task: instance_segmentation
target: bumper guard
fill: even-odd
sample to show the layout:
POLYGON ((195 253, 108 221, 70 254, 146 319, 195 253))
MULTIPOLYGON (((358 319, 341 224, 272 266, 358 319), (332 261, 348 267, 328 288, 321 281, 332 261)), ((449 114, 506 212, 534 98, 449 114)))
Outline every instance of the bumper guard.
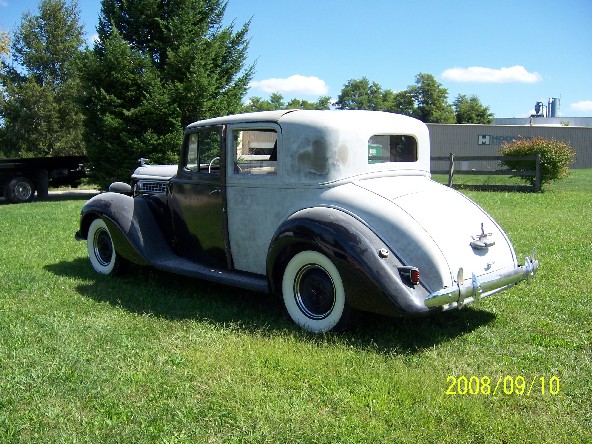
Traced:
POLYGON ((464 272, 462 266, 458 271, 456 287, 447 288, 434 292, 427 296, 424 302, 425 306, 430 307, 436 307, 441 306, 443 310, 447 310, 458 307, 502 291, 524 280, 531 281, 535 274, 539 266, 535 251, 533 248, 532 258, 526 257, 525 261, 525 265, 519 266, 515 269, 507 272, 479 278, 473 272, 471 282, 468 286, 464 284, 464 272))

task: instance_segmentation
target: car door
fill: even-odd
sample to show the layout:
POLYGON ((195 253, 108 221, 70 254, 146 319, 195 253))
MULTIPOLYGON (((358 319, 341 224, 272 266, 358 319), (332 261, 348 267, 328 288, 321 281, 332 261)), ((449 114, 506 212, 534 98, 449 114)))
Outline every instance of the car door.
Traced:
POLYGON ((279 167, 282 148, 281 128, 278 124, 271 122, 232 123, 227 130, 227 144, 226 187, 228 231, 229 243, 232 254, 233 267, 237 270, 257 274, 265 274, 267 253, 272 237, 279 225, 290 213, 293 194, 281 186, 282 182, 279 167))
POLYGON ((181 163, 178 174, 169 182, 169 205, 172 211, 173 243, 176 253, 190 260, 219 268, 227 268, 229 264, 225 239, 225 183, 223 170, 224 159, 222 147, 224 141, 222 125, 192 129, 185 134, 181 163))

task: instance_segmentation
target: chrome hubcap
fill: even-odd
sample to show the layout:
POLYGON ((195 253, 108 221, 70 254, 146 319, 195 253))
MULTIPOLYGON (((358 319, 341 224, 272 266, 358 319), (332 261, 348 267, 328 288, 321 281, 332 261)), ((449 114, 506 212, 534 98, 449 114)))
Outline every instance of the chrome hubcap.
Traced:
POLYGON ((106 230, 100 229, 95 233, 94 240, 94 250, 95 256, 98 262, 103 266, 109 265, 112 259, 113 253, 113 247, 110 235, 106 230))
POLYGON ((336 297, 336 292, 334 283, 327 271, 319 265, 313 264, 308 264, 300 269, 295 277, 294 286, 294 292, 295 300, 301 312, 311 319, 316 320, 323 319, 330 315, 335 305, 336 297))
POLYGON ((30 185, 28 183, 24 182, 20 182, 16 185, 15 190, 15 195, 17 199, 23 201, 29 199, 32 194, 32 189, 30 185))

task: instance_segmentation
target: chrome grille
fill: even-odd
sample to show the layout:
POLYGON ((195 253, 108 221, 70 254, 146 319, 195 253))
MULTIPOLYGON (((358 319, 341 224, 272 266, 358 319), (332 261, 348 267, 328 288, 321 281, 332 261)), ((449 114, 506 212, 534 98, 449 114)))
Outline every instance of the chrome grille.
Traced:
POLYGON ((168 181, 144 180, 139 180, 137 183, 137 193, 142 194, 162 194, 166 193, 166 188, 168 181))

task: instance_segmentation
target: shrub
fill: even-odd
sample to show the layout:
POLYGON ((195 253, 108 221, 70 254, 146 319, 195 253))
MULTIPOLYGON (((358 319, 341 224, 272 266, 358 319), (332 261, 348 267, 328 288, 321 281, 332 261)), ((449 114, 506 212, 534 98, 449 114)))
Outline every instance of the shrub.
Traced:
MULTIPOLYGON (((535 137, 531 139, 523 139, 515 140, 510 143, 504 143, 499 151, 502 156, 515 157, 533 156, 540 153, 541 182, 541 186, 556 180, 564 179, 570 175, 569 165, 573 162, 575 155, 575 150, 566 142, 553 139, 548 139, 541 137, 535 137)), ((534 171, 536 167, 536 160, 502 160, 501 163, 509 169, 517 171, 534 171)), ((536 180, 535 176, 517 176, 529 183, 530 185, 534 185, 536 180)))

